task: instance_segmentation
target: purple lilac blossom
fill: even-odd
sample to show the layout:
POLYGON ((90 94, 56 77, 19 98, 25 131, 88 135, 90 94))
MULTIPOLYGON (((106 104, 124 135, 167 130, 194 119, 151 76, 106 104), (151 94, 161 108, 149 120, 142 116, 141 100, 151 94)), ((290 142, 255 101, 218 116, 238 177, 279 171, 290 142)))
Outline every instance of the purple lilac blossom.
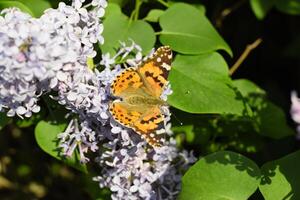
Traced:
POLYGON ((101 20, 104 14, 104 8, 108 4, 103 0, 93 1, 90 4, 83 6, 82 1, 74 0, 73 6, 69 6, 64 3, 60 3, 57 9, 47 9, 40 18, 34 18, 16 8, 5 9, 1 11, 0 20, 0 112, 7 111, 7 115, 11 117, 17 115, 22 118, 29 117, 34 113, 39 112, 40 108, 37 104, 39 98, 42 93, 51 89, 56 89, 59 78, 63 78, 61 72, 66 65, 72 65, 85 64, 88 57, 94 57, 96 53, 93 48, 93 44, 98 43, 103 44, 104 40, 101 34, 103 30, 103 26, 101 20))

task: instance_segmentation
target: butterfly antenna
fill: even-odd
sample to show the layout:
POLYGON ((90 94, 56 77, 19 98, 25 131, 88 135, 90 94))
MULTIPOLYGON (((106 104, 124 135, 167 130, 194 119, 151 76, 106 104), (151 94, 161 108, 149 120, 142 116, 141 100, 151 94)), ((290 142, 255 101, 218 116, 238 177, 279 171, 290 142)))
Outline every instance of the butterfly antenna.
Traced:
POLYGON ((180 126, 184 125, 182 124, 184 123, 180 121, 177 116, 173 113, 173 115, 177 122, 179 122, 180 126))

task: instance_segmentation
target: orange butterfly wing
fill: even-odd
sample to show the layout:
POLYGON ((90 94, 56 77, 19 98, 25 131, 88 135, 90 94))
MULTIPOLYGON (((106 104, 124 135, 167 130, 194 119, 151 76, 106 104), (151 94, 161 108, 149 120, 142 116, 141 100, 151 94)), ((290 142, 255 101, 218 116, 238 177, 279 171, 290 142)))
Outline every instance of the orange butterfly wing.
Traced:
POLYGON ((161 130, 164 126, 164 117, 160 108, 162 100, 159 99, 167 82, 167 78, 171 63, 172 53, 169 47, 161 47, 151 57, 136 68, 132 67, 126 69, 119 75, 116 78, 111 86, 111 94, 120 99, 113 101, 110 105, 110 112, 116 121, 125 126, 134 130, 142 136, 151 146, 161 146, 164 140, 164 132, 161 130), (134 99, 134 97, 139 97, 139 101, 131 103, 128 99, 134 99), (149 100, 155 103, 148 103, 149 100))

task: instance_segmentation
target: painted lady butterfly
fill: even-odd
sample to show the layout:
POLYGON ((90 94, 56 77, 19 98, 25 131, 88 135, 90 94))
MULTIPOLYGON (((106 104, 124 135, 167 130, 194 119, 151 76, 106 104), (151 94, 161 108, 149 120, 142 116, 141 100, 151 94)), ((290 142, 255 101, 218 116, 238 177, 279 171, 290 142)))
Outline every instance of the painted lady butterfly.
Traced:
POLYGON ((157 51, 149 58, 136 67, 130 67, 124 70, 121 74, 116 77, 111 86, 111 92, 117 99, 110 103, 110 113, 116 121, 125 126, 132 129, 139 134, 152 146, 161 146, 164 141, 164 116, 160 107, 167 104, 160 97, 168 81, 167 80, 168 74, 171 68, 172 52, 168 46, 164 46, 157 49, 157 51))

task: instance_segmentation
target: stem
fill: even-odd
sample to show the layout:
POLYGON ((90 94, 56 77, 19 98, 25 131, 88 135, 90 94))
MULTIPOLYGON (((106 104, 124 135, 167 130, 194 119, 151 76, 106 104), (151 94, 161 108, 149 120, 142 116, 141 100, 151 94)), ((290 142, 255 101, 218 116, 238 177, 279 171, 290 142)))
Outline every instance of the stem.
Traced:
POLYGON ((129 25, 130 25, 134 18, 134 16, 136 12, 136 10, 133 10, 129 18, 129 25))
POLYGON ((216 26, 220 28, 221 27, 223 22, 226 17, 239 8, 245 3, 247 2, 246 0, 243 0, 236 2, 232 7, 226 8, 221 12, 219 16, 216 20, 216 26))
POLYGON ((170 5, 166 2, 162 0, 157 0, 157 2, 161 3, 163 5, 168 8, 169 6, 170 5))
POLYGON ((135 5, 134 15, 133 20, 138 20, 140 8, 143 2, 140 0, 136 0, 135 5))
POLYGON ((162 31, 158 31, 160 32, 155 32, 155 35, 161 35, 162 33, 162 31))
POLYGON ((242 54, 231 68, 230 67, 229 74, 232 76, 234 72, 238 69, 245 59, 247 58, 251 51, 258 47, 262 41, 262 40, 263 39, 259 38, 257 39, 252 43, 247 45, 247 46, 242 54))

